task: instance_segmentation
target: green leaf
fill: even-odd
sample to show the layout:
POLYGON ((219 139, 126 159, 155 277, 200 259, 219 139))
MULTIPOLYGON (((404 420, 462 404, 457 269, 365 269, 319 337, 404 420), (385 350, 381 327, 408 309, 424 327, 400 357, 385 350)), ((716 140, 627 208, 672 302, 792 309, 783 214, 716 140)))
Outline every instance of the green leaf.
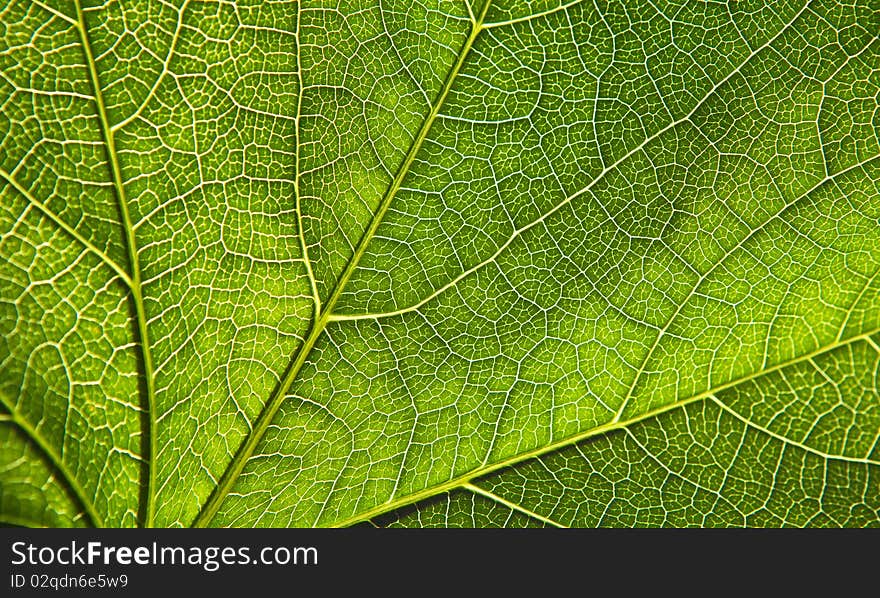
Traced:
POLYGON ((871 1, 689 2, 518 0, 426 0, 175 2, 7 0, 0 13, 0 520, 13 525, 206 526, 471 525, 633 525, 880 526, 880 10, 871 1))

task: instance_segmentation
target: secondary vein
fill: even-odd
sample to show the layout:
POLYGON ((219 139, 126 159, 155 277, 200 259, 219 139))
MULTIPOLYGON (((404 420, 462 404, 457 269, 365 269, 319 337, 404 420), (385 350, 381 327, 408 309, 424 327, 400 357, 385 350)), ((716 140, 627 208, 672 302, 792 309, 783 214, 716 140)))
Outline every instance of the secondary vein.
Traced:
POLYGON ((810 352, 779 363, 773 366, 724 383, 700 393, 675 401, 653 410, 636 415, 626 420, 614 420, 559 440, 550 444, 516 454, 494 463, 479 467, 438 485, 426 488, 408 495, 401 496, 362 512, 329 524, 328 527, 345 527, 373 519, 378 516, 458 488, 467 488, 474 480, 533 458, 537 458, 600 435, 627 428, 632 425, 699 401, 710 400, 717 393, 816 356, 859 341, 869 341, 871 336, 880 332, 880 327, 843 340, 837 340, 810 352))
POLYGON ((500 504, 510 509, 542 522, 550 526, 560 528, 566 528, 567 526, 547 517, 543 516, 516 503, 508 500, 494 493, 484 489, 471 483, 462 484, 463 489, 468 490, 500 504))
POLYGON ((108 266, 131 288, 132 280, 127 272, 103 251, 82 235, 55 213, 44 203, 39 200, 4 169, 0 168, 0 178, 4 179, 26 199, 85 248, 96 256, 108 266))
POLYGON ((6 396, 0 393, 0 402, 9 412, 9 420, 22 430, 46 456, 54 468, 59 474, 79 504, 90 524, 96 527, 103 527, 103 521, 92 500, 52 446, 33 425, 20 415, 6 396))

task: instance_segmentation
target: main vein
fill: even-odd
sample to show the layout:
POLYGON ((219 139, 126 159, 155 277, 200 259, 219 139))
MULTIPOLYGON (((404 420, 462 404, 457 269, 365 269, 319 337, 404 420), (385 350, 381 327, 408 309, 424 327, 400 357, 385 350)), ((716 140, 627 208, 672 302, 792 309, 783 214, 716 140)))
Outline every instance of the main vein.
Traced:
POLYGON ((102 136, 106 147, 107 158, 113 181, 113 186, 123 224, 123 234, 129 261, 132 298, 136 314, 136 322, 139 345, 141 350, 147 397, 149 455, 147 460, 148 478, 144 522, 147 527, 153 527, 155 509, 154 498, 156 474, 156 413, 153 365, 147 328, 147 321, 142 291, 142 279, 136 242, 120 165, 117 154, 112 128, 110 124, 95 61, 90 42, 81 0, 75 0, 77 19, 76 25, 85 56, 95 100, 102 136))
POLYGON ((252 430, 226 469, 219 483, 194 522, 194 527, 207 527, 218 512, 224 500, 240 476, 245 466, 277 414, 291 386, 306 362, 313 348, 331 319, 332 312, 394 199, 444 103, 482 27, 482 22, 492 1, 487 0, 484 5, 476 22, 471 24, 471 30, 428 115, 423 122, 391 184, 383 196, 367 227, 323 308, 316 302, 316 314, 309 332, 256 421, 252 430))

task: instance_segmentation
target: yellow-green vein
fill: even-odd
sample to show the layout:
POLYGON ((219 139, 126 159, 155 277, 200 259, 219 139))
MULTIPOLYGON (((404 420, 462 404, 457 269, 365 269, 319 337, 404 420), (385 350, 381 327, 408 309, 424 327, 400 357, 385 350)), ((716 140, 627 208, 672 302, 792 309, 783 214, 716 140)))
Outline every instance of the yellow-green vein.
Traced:
POLYGON ((148 527, 152 527, 155 513, 154 496, 155 489, 157 444, 156 439, 156 412, 153 367, 147 327, 147 320, 142 292, 142 279, 134 231, 126 196, 121 168, 117 155, 113 133, 109 120, 95 61, 90 42, 81 0, 75 0, 77 19, 76 27, 79 33, 95 98, 96 108, 106 149, 107 159, 111 172, 114 188, 123 225, 123 232, 129 260, 132 296, 136 314, 136 325, 143 366, 149 424, 147 433, 149 445, 149 454, 147 463, 148 475, 144 523, 148 527))
POLYGON ((83 236, 46 206, 16 180, 6 171, 0 168, 0 178, 4 179, 29 202, 85 248, 96 256, 109 267, 131 288, 132 280, 127 272, 104 252, 83 236))
POLYGON ((547 517, 541 515, 518 504, 508 500, 494 493, 484 489, 471 483, 466 483, 461 486, 464 489, 493 501, 515 511, 542 522, 553 527, 563 528, 568 527, 547 517))

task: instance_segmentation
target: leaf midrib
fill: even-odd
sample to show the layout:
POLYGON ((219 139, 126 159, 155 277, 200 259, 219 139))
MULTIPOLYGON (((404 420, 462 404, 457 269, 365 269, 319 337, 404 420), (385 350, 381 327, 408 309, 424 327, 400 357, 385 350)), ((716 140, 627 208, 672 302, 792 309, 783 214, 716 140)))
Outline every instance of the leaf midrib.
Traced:
MULTIPOLYGON (((492 0, 486 0, 476 21, 471 23, 471 30, 428 115, 423 122, 391 184, 382 198, 368 225, 323 309, 318 313, 319 302, 315 301, 317 315, 304 342, 300 347, 254 424, 252 430, 224 472, 219 483, 193 523, 193 527, 207 527, 219 511, 224 500, 230 492, 277 414, 289 390, 309 356, 313 347, 324 331, 333 314, 333 310, 369 245, 405 178, 444 103, 461 68, 482 28, 482 24, 492 0)), ((298 198, 298 187, 294 188, 298 198)))
POLYGON ((147 320, 142 288, 142 277, 134 229, 128 205, 122 172, 116 149, 114 135, 108 116, 96 63, 92 49, 81 0, 74 0, 77 17, 75 27, 78 31, 94 95, 96 110, 104 143, 118 208, 122 219, 122 229, 130 271, 128 280, 135 311, 138 344, 141 353, 144 381, 146 388, 146 409, 148 421, 146 433, 148 441, 146 501, 144 519, 144 527, 153 527, 155 512, 156 464, 157 447, 156 428, 156 408, 154 370, 147 326, 147 320))

